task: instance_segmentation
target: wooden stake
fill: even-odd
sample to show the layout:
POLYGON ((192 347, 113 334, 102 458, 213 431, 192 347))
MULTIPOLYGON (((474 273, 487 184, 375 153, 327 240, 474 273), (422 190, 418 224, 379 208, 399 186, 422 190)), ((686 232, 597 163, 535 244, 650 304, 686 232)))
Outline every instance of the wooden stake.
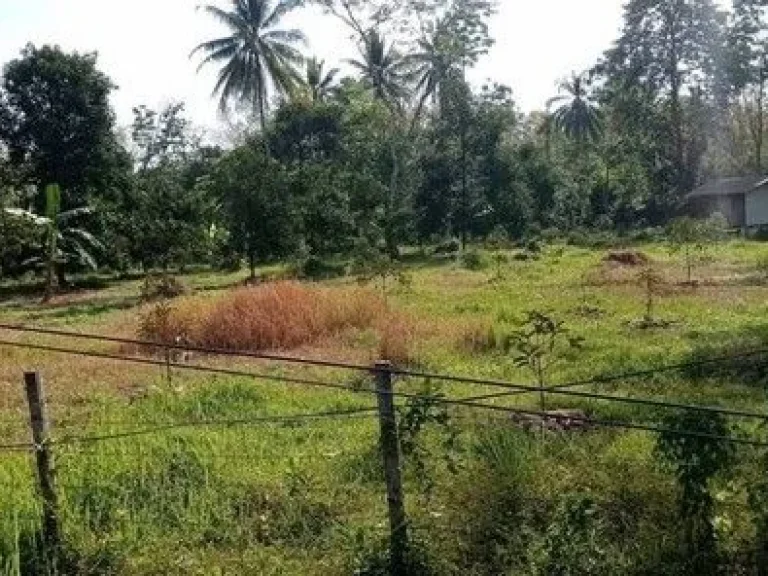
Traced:
POLYGON ((392 364, 388 362, 377 362, 375 366, 376 382, 381 436, 380 440, 384 466, 391 537, 390 542, 390 554, 392 574, 398 576, 405 574, 408 543, 407 520, 405 512, 401 473, 399 441, 393 394, 392 375, 392 364))
POLYGON ((48 573, 53 575, 57 574, 61 540, 58 509, 58 501, 56 489, 53 454, 50 448, 50 438, 44 389, 42 379, 38 372, 26 372, 24 376, 26 394, 29 407, 32 436, 35 450, 39 489, 43 502, 43 540, 44 552, 48 573))

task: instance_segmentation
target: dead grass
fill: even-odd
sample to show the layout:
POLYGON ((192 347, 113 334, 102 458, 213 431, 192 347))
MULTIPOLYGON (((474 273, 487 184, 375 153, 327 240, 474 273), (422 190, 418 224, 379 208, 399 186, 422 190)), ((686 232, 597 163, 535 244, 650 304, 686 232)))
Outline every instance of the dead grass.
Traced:
POLYGON ((499 350, 502 346, 501 338, 493 324, 489 322, 474 321, 458 327, 455 341, 457 348, 461 351, 471 354, 487 354, 499 350))
MULTIPOLYGON (((268 350, 294 349, 335 335, 347 329, 382 328, 383 332, 395 334, 400 324, 391 324, 384 301, 374 292, 358 288, 325 288, 292 282, 281 282, 272 284, 236 289, 214 299, 197 297, 184 298, 172 303, 160 303, 141 315, 139 333, 142 339, 165 344, 182 343, 194 346, 253 352, 268 350)), ((388 346, 394 351, 395 345, 389 341, 388 346)), ((385 338, 394 342, 395 336, 385 338)))
POLYGON ((379 336, 378 351, 378 358, 385 359, 400 367, 405 367, 417 365, 418 361, 415 354, 415 347, 417 328, 409 318, 400 314, 390 314, 378 327, 379 336))

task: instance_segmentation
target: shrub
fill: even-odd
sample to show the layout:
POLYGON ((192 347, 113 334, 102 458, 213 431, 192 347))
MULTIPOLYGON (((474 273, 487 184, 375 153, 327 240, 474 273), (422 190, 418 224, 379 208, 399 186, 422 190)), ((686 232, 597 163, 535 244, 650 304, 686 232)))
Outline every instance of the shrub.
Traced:
POLYGON ((173 344, 181 342, 191 342, 193 335, 196 331, 196 319, 193 314, 193 310, 189 310, 190 314, 166 301, 161 301, 139 316, 138 338, 142 340, 162 344, 173 344))
POLYGON ((483 270, 488 266, 488 262, 482 253, 474 250, 466 251, 462 256, 462 263, 463 267, 469 270, 476 271, 483 270))
POLYGON ((178 298, 188 293, 189 290, 185 283, 176 277, 166 274, 148 274, 145 279, 141 291, 141 300, 145 302, 150 302, 158 300, 178 298))
POLYGON ((380 336, 378 350, 379 358, 390 361, 396 366, 402 368, 416 364, 413 348, 415 340, 414 327, 408 319, 400 315, 394 314, 387 317, 379 328, 380 336))
MULTIPOLYGON (((251 287, 239 288, 215 299, 189 298, 171 304, 161 303, 141 316, 139 332, 142 338, 162 343, 175 343, 180 340, 194 346, 244 351, 254 351, 295 348, 338 333, 346 329, 385 328, 388 316, 383 300, 372 291, 363 289, 331 289, 307 286, 294 282, 281 282, 251 287)), ((399 336, 393 334, 390 338, 393 343, 399 336)))
POLYGON ((461 250, 461 242, 457 239, 450 239, 440 244, 435 248, 434 253, 435 255, 454 256, 461 250))
POLYGON ((329 263, 317 257, 311 256, 300 263, 297 271, 299 277, 311 280, 320 280, 341 277, 346 274, 346 268, 342 265, 329 263))
POLYGON ((618 238, 614 232, 605 230, 599 231, 578 229, 569 233, 566 239, 568 244, 575 246, 586 248, 608 248, 616 246, 620 243, 618 238))
POLYGON ((476 323, 465 327, 460 334, 457 343, 459 348, 464 351, 473 354, 481 354, 494 352, 502 348, 501 339, 493 325, 481 323, 476 323))

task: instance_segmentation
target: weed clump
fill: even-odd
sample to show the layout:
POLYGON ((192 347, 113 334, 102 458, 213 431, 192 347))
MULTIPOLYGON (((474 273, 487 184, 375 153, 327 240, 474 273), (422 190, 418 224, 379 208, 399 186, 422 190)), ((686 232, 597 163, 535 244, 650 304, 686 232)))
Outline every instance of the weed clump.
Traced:
POLYGON ((281 282, 234 290, 216 299, 197 297, 172 302, 162 301, 140 316, 139 334, 142 339, 160 344, 176 345, 181 344, 197 347, 252 352, 267 350, 292 349, 319 341, 351 329, 363 330, 374 329, 379 336, 379 355, 398 364, 408 364, 413 360, 411 351, 414 334, 413 326, 404 317, 388 312, 384 299, 371 290, 356 288, 324 288, 317 286, 306 286, 296 282, 281 282))
POLYGON ((173 276, 166 274, 148 274, 141 288, 141 300, 144 302, 153 302, 159 300, 178 298, 189 293, 189 289, 183 281, 173 276))

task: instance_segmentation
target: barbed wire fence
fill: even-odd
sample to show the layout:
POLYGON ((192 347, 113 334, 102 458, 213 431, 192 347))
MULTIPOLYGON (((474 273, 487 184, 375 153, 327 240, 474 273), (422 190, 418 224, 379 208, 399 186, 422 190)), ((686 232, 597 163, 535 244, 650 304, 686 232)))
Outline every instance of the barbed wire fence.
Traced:
POLYGON ((382 360, 372 366, 307 358, 189 346, 182 343, 162 343, 0 323, 0 331, 94 342, 127 345, 154 356, 142 356, 0 339, 0 347, 17 348, 67 356, 77 356, 163 368, 169 380, 174 370, 252 379, 284 386, 297 386, 338 391, 359 397, 376 398, 376 407, 360 406, 344 409, 259 416, 245 418, 193 419, 144 425, 106 434, 57 436, 52 428, 42 374, 29 371, 24 373, 24 387, 29 414, 31 441, 0 444, 0 454, 28 454, 33 458, 42 513, 42 541, 46 564, 55 572, 61 554, 62 536, 54 461, 57 449, 75 448, 184 430, 201 431, 217 428, 250 427, 274 424, 318 422, 357 418, 379 419, 379 443, 389 521, 390 558, 393 574, 403 573, 409 542, 409 521, 406 514, 400 442, 398 431, 397 401, 415 401, 423 398, 423 394, 396 390, 397 380, 407 378, 454 383, 497 390, 493 393, 463 397, 451 397, 441 394, 431 395, 428 400, 435 405, 514 417, 528 417, 544 424, 566 422, 607 429, 634 430, 741 446, 768 448, 768 440, 753 437, 713 434, 694 430, 674 429, 645 422, 604 419, 582 414, 532 409, 489 402, 526 395, 543 394, 566 398, 604 402, 610 405, 639 406, 660 410, 709 415, 757 422, 764 426, 768 421, 768 413, 715 406, 708 406, 574 390, 580 387, 645 378, 661 374, 747 359, 763 362, 768 348, 742 353, 575 381, 549 386, 528 385, 501 380, 402 369, 382 360), (201 365, 175 360, 182 353, 243 358, 324 369, 346 370, 369 381, 369 385, 344 384, 331 381, 201 365))

